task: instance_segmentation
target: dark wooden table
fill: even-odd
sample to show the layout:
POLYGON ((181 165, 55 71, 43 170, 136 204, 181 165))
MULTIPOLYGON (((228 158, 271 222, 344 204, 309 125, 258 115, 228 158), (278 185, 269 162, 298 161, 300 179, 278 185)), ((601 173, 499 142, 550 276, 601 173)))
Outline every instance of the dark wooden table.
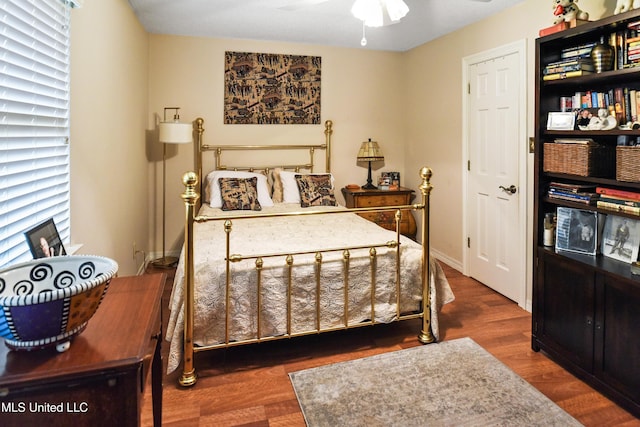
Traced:
POLYGON ((72 341, 70 349, 62 354, 50 349, 28 352, 9 351, 4 344, 0 344, 0 426, 117 426, 139 426, 142 399, 147 376, 151 371, 154 426, 161 426, 162 396, 162 375, 161 344, 162 326, 161 299, 165 281, 165 274, 152 274, 133 277, 114 278, 100 306, 85 330, 72 341))

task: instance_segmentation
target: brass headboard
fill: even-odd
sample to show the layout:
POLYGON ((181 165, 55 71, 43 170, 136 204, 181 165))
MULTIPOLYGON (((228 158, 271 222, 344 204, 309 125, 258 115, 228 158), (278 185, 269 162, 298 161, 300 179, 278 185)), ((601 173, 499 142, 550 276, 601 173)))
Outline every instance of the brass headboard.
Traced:
POLYGON ((315 150, 325 150, 325 172, 331 172, 331 149, 332 127, 333 123, 330 119, 325 121, 325 144, 296 144, 288 145, 284 144, 272 145, 219 145, 217 146, 204 144, 203 140, 204 126, 204 119, 198 118, 196 121, 196 130, 197 138, 195 146, 195 165, 197 174, 200 181, 200 195, 204 194, 206 182, 203 173, 203 157, 206 152, 214 152, 215 160, 215 170, 260 171, 269 171, 270 169, 279 168, 298 171, 305 170, 313 171, 315 165, 314 160, 315 150), (262 150, 305 150, 309 152, 309 162, 297 164, 251 165, 237 165, 231 166, 223 164, 222 159, 223 152, 228 151, 259 151, 262 150))

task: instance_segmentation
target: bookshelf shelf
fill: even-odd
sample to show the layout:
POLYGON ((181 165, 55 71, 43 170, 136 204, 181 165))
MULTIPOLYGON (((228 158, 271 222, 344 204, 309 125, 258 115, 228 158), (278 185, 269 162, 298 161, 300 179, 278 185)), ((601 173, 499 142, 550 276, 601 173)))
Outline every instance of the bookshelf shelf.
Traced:
MULTIPOLYGON (((640 21, 640 10, 634 10, 536 39, 536 56, 534 186, 534 233, 532 349, 545 351, 550 357, 640 418, 640 336, 636 331, 640 321, 640 276, 631 274, 631 260, 624 262, 609 255, 611 246, 593 256, 544 246, 545 215, 558 213, 558 208, 571 208, 593 219, 596 212, 596 247, 600 250, 602 239, 612 237, 603 231, 607 217, 622 221, 640 221, 640 215, 599 208, 591 194, 601 187, 640 194, 640 182, 617 181, 615 169, 599 177, 570 174, 554 167, 548 167, 552 172, 544 171, 545 144, 550 158, 559 148, 550 144, 556 139, 591 138, 596 144, 609 148, 594 150, 588 160, 602 163, 603 151, 614 152, 620 140, 635 142, 640 139, 640 130, 546 130, 548 113, 560 111, 560 99, 586 92, 606 93, 606 102, 613 101, 612 92, 619 88, 640 92, 640 67, 625 68, 622 62, 623 50, 613 70, 557 80, 543 80, 545 68, 549 71, 559 59, 565 57, 566 50, 596 43, 603 37, 607 40, 623 40, 622 35, 628 33, 629 24, 640 21), (577 197, 564 199, 548 196, 551 183, 556 191, 564 186, 594 202, 590 203, 571 201, 577 197)), ((630 108, 622 111, 623 118, 634 116, 630 108)), ((569 234, 569 227, 562 232, 569 234)))
POLYGON ((631 82, 640 78, 640 67, 636 67, 618 70, 605 71, 601 73, 593 74, 578 77, 574 77, 540 82, 544 86, 581 86, 593 84, 597 84, 611 78, 615 78, 618 83, 621 83, 629 81, 631 82))

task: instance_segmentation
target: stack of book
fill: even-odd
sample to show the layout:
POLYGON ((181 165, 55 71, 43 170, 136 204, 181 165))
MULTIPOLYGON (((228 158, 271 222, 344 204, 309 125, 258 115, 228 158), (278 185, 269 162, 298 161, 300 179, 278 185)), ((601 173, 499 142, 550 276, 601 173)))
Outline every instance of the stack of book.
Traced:
POLYGON ((627 64, 626 62, 627 67, 637 66, 640 61, 640 37, 633 37, 627 39, 627 64))
POLYGON ((591 138, 556 138, 555 140, 554 138, 554 143, 569 144, 576 144, 593 145, 597 145, 597 143, 591 138))
POLYGON ((590 74, 594 72, 594 68, 592 62, 589 58, 570 58, 548 64, 543 70, 543 80, 556 80, 564 78, 575 77, 590 74))
MULTIPOLYGON (((616 44, 612 43, 616 48, 618 55, 622 56, 622 66, 617 68, 624 68, 637 67, 640 63, 640 39, 638 31, 640 23, 638 22, 633 22, 628 24, 628 29, 616 33, 616 44)), ((621 62, 619 58, 617 62, 621 62)))
POLYGON ((555 199, 591 205, 595 205, 600 195, 595 191, 596 189, 595 185, 585 184, 578 184, 555 182, 549 183, 548 196, 551 199, 555 199))
POLYGON ((640 215, 640 193, 630 191, 615 189, 604 187, 596 187, 596 192, 599 196, 596 206, 599 208, 632 214, 636 215, 640 215))
POLYGON ((594 69, 590 56, 591 51, 595 43, 589 43, 578 46, 566 48, 561 51, 559 60, 547 64, 543 70, 543 80, 554 80, 585 75, 593 73, 594 69))

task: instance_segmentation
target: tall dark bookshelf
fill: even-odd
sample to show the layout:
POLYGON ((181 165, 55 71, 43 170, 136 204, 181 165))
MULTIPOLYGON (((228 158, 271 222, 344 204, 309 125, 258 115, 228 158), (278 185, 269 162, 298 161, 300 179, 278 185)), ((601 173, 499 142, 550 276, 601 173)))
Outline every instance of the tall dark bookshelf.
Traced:
MULTIPOLYGON (((563 251, 543 245, 544 219, 546 213, 555 212, 559 206, 597 212, 600 216, 614 214, 609 210, 600 209, 596 206, 548 198, 548 189, 551 182, 590 184, 640 193, 640 182, 623 182, 616 179, 615 168, 604 176, 581 176, 561 171, 545 172, 544 163, 545 143, 553 142, 556 138, 591 138, 599 144, 615 150, 619 135, 640 138, 640 130, 547 130, 548 113, 560 111, 559 97, 585 91, 607 91, 619 87, 640 89, 640 67, 622 68, 576 77, 546 81, 542 78, 545 65, 557 60, 562 49, 597 42, 603 37, 608 40, 612 33, 624 31, 630 23, 640 21, 640 9, 609 17, 544 37, 536 39, 535 134, 534 234, 532 348, 536 351, 542 351, 577 376, 640 418, 640 276, 631 274, 630 264, 600 254, 592 255, 563 251)), ((616 212, 615 215, 639 220, 640 216, 616 212)))

